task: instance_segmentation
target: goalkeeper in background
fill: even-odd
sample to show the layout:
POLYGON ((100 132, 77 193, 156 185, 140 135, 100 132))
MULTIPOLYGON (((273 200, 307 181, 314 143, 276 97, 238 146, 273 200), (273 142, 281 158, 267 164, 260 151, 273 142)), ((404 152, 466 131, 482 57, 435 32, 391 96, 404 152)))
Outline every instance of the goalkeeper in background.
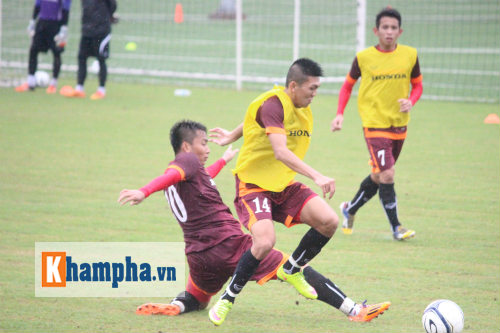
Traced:
POLYGON ((46 53, 50 49, 53 54, 53 76, 46 91, 47 93, 52 94, 56 93, 57 87, 57 80, 60 72, 61 64, 61 55, 67 42, 68 32, 67 24, 68 23, 71 0, 62 0, 58 1, 44 0, 36 0, 35 3, 32 18, 29 23, 27 30, 29 35, 32 39, 29 55, 28 75, 27 82, 15 88, 16 92, 22 92, 34 90, 36 86, 35 73, 37 69, 38 61, 38 53, 42 52, 46 53))
POLYGON ((74 89, 70 86, 66 86, 61 88, 60 94, 67 97, 85 98, 84 85, 87 73, 87 61, 88 57, 96 57, 99 64, 99 86, 97 90, 90 98, 96 100, 104 98, 106 94, 105 84, 107 77, 107 69, 106 60, 109 56, 109 51, 111 36, 111 24, 118 22, 118 18, 114 14, 117 8, 116 0, 81 0, 82 9, 81 30, 81 36, 78 57, 78 65, 77 84, 74 89))
POLYGON ((345 234, 351 234, 353 229, 354 216, 359 209, 378 192, 384 210, 391 225, 393 238, 399 241, 415 237, 415 231, 403 227, 398 218, 397 203, 394 185, 395 164, 402 149, 407 133, 407 128, 410 118, 410 111, 422 94, 422 78, 416 49, 396 43, 402 32, 401 25, 401 14, 396 10, 387 6, 376 17, 376 25, 373 30, 375 34, 379 39, 379 44, 358 52, 339 94, 337 114, 331 124, 331 130, 336 131, 342 128, 344 110, 351 94, 352 89, 357 80, 362 77, 361 84, 358 95, 358 108, 362 123, 365 138, 371 159, 372 171, 361 183, 359 189, 351 201, 342 203, 340 207, 344 219, 342 229, 345 234))

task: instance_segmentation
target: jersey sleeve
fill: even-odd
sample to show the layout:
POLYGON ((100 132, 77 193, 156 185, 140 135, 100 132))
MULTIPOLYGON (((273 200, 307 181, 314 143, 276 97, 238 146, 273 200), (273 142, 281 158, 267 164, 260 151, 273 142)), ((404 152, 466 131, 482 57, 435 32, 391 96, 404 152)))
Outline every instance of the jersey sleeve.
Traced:
POLYGON ((352 64, 351 69, 344 82, 339 93, 338 105, 337 110, 337 115, 343 115, 347 104, 349 100, 354 86, 357 80, 361 77, 361 73, 358 62, 357 57, 355 57, 352 64))
POLYGON ((423 77, 420 70, 419 61, 417 56, 416 62, 412 70, 411 77, 411 83, 412 87, 411 91, 410 96, 409 98, 413 106, 419 100, 423 92, 423 77))
POLYGON ((171 168, 166 170, 165 174, 154 179, 144 187, 140 188, 140 189, 144 194, 146 198, 153 193, 164 189, 168 187, 177 183, 182 180, 182 176, 178 170, 171 168))
POLYGON ((284 127, 284 110, 280 100, 277 96, 272 96, 264 102, 257 112, 256 116, 256 120, 258 124, 262 127, 266 129, 266 134, 286 134, 284 127))
POLYGON ((361 76, 361 72, 358 61, 357 57, 355 57, 351 66, 351 68, 348 77, 350 77, 351 80, 355 80, 350 83, 355 83, 361 76))
POLYGON ((412 70, 411 75, 411 83, 415 83, 423 81, 422 80, 422 75, 420 69, 418 57, 417 56, 416 62, 412 70))
POLYGON ((215 178, 222 169, 226 164, 225 160, 222 158, 221 158, 214 163, 206 168, 207 173, 209 174, 211 178, 215 178))

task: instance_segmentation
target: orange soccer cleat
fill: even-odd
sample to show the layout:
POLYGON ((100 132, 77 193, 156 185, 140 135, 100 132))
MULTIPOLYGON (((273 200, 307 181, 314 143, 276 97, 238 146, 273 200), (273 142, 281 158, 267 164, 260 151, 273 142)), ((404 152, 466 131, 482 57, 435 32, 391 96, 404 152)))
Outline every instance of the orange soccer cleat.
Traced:
POLYGON ((151 303, 147 303, 140 306, 136 309, 136 314, 141 315, 162 315, 175 316, 180 314, 180 307, 174 304, 151 303))
POLYGON ((54 85, 49 85, 46 90, 46 93, 49 94, 55 94, 57 91, 57 87, 54 85))
POLYGON ((360 322, 369 322, 373 319, 384 313, 389 307, 391 304, 390 302, 386 302, 370 305, 365 305, 366 301, 362 303, 362 307, 359 313, 355 316, 349 316, 349 320, 351 321, 360 322))
POLYGON ((95 93, 91 95, 90 99, 93 100, 97 100, 105 98, 105 94, 99 91, 96 91, 95 93))
POLYGON ((83 98, 85 97, 85 92, 83 91, 77 90, 70 86, 63 86, 60 90, 60 94, 66 97, 70 97, 83 98))
POLYGON ((26 82, 16 87, 15 90, 16 92, 20 92, 33 91, 34 89, 34 87, 30 87, 28 83, 26 82))

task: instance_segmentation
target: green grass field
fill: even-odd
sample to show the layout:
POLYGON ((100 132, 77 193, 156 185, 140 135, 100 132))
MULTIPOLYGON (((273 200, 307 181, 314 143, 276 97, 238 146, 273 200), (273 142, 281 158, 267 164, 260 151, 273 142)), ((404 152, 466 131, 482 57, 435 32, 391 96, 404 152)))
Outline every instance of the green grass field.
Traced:
MULTIPOLYGON (((0 268, 0 332, 215 332, 206 310, 177 317, 137 316, 134 312, 137 306, 147 301, 165 302, 169 299, 115 298, 34 298, 34 242, 182 241, 182 234, 162 195, 155 194, 138 207, 120 207, 116 200, 121 189, 140 187, 161 173, 173 157, 168 138, 169 129, 175 121, 188 117, 211 126, 233 127, 241 121, 247 105, 256 95, 255 91, 236 92, 231 90, 193 89, 191 98, 173 97, 174 86, 146 86, 109 83, 107 99, 101 101, 69 100, 59 96, 48 96, 42 91, 16 95, 12 89, 0 89, 0 268)), ((302 299, 287 285, 272 281, 262 287, 254 283, 247 285, 225 323, 215 330, 222 332, 422 332, 421 315, 428 303, 439 298, 451 299, 462 307, 466 320, 464 332, 498 332, 500 328, 500 236, 499 187, 500 183, 499 126, 482 124, 488 113, 498 113, 498 105, 433 102, 421 101, 414 110, 407 141, 397 166, 396 185, 400 216, 405 225, 418 231, 416 238, 405 243, 392 241, 388 223, 376 197, 358 213, 354 235, 346 236, 339 231, 313 263, 314 267, 333 280, 354 300, 374 302, 389 300, 393 303, 391 310, 370 324, 351 323, 339 312, 323 303, 302 299)), ((336 96, 318 95, 314 101, 315 131, 306 162, 322 172, 336 179, 337 191, 330 204, 338 212, 339 202, 352 198, 361 180, 369 173, 368 158, 354 99, 349 103, 343 131, 333 134, 328 130, 336 103, 336 96)), ((307 228, 300 226, 288 230, 277 224, 277 247, 288 252, 293 250, 307 228)), ((226 203, 233 209, 234 181, 229 171, 234 161, 215 179, 226 203)), ((225 149, 212 145, 211 162, 218 158, 225 149)), ((95 87, 91 78, 87 91, 92 92, 95 87)), ((313 186, 309 180, 297 178, 313 186)))

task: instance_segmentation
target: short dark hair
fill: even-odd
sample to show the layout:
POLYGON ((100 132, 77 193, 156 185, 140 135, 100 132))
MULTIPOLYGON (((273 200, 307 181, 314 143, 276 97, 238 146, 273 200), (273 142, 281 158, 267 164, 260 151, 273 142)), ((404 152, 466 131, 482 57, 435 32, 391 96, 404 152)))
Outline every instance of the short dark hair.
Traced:
POLYGON ((401 15, 397 10, 391 7, 387 7, 385 8, 384 8, 377 14, 376 19, 376 27, 379 28, 381 18, 384 17, 391 17, 397 19, 399 24, 399 27, 401 27, 402 20, 401 15))
POLYGON ((319 64, 312 60, 307 58, 300 58, 293 63, 289 69, 286 79, 286 87, 289 87, 290 82, 295 81, 299 85, 303 84, 310 77, 319 77, 323 76, 323 71, 319 64))
POLYGON ((170 131, 170 141, 175 154, 179 152, 183 142, 187 142, 191 144, 196 136, 198 130, 205 132, 207 132, 206 127, 202 124, 194 121, 188 120, 182 120, 173 125, 170 131))

